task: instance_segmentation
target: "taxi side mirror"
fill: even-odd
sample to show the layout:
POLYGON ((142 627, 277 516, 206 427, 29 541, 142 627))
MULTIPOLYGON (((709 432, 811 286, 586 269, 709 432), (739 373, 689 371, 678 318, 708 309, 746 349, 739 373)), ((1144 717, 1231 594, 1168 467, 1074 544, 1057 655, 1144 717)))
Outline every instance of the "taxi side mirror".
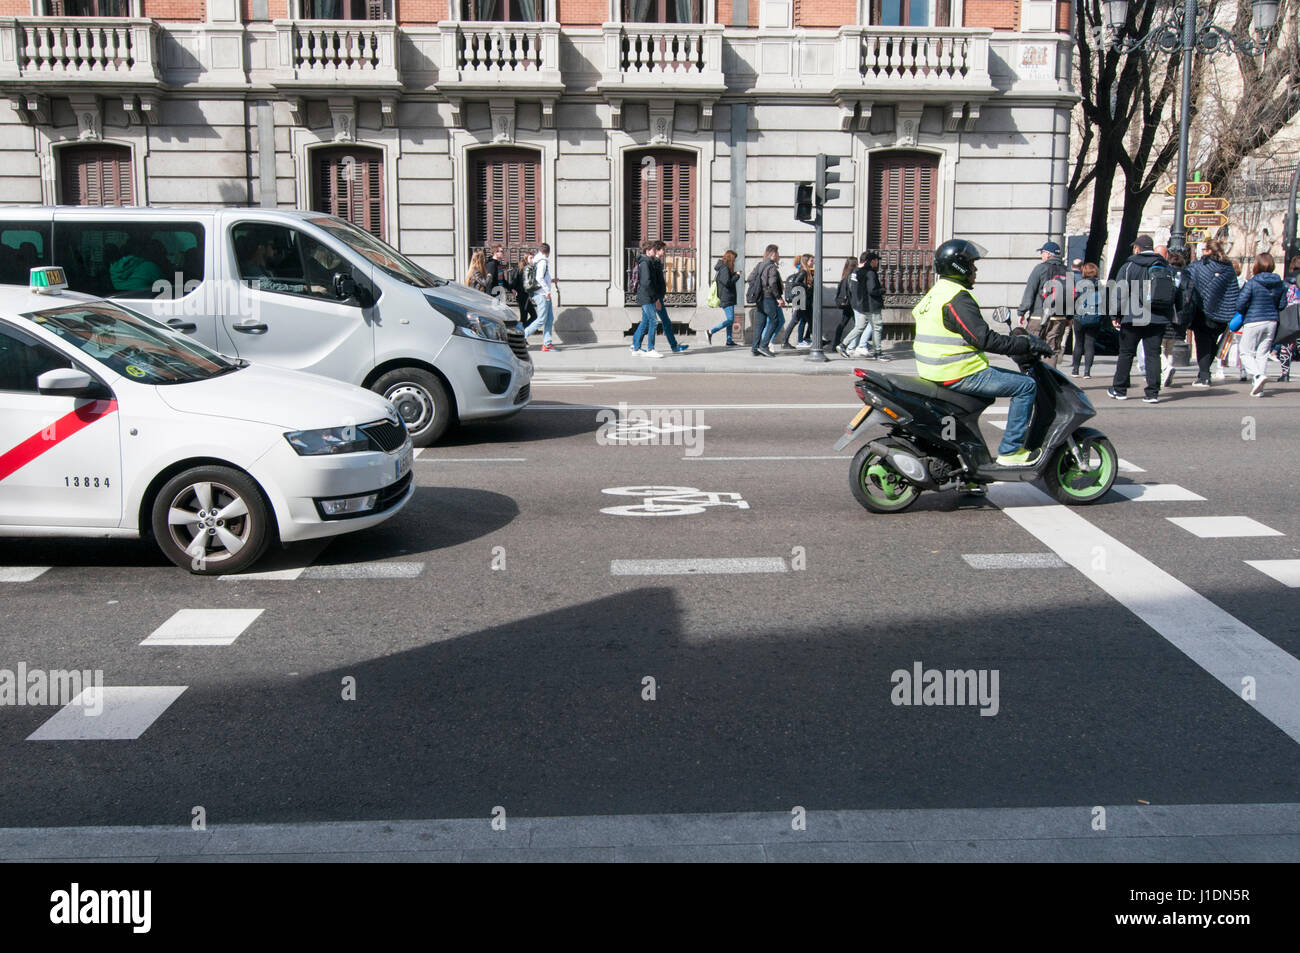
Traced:
POLYGON ((65 396, 82 396, 98 389, 95 382, 88 373, 71 368, 56 368, 38 375, 37 382, 38 390, 42 395, 65 396))

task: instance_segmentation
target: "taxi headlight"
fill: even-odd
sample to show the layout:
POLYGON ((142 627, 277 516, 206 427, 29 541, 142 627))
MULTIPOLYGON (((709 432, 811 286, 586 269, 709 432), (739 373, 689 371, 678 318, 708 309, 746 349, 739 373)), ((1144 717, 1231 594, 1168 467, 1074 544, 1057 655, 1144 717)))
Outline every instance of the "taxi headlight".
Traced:
POLYGON ((285 438, 299 455, 325 455, 361 452, 371 449, 369 437, 356 426, 345 426, 320 430, 287 432, 285 438))
POLYGON ((434 303, 435 309, 452 321, 454 326, 453 333, 460 336, 487 341, 506 343, 508 339, 505 325, 500 319, 472 309, 465 310, 441 303, 434 303))

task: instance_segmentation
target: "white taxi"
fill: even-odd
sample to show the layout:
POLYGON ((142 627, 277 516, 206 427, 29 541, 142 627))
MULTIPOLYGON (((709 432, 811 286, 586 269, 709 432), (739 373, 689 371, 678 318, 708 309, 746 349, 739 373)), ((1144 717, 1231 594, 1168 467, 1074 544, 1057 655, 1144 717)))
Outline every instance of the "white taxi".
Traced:
POLYGON ((396 514, 413 496, 412 445, 402 421, 389 401, 362 388, 303 373, 255 365, 225 357, 151 319, 102 299, 67 292, 61 268, 32 269, 31 287, 0 287, 0 536, 152 537, 171 561, 198 574, 239 573, 257 560, 274 539, 284 543, 340 534, 373 526, 396 514))

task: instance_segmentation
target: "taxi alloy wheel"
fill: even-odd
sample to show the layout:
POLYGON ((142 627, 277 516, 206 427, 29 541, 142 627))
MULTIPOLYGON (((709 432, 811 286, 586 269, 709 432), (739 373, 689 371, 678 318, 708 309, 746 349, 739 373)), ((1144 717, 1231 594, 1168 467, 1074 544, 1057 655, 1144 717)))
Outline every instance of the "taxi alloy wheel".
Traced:
POLYGON ((371 389, 383 396, 393 404, 406 427, 415 447, 429 447, 442 437, 451 422, 451 401, 444 384, 434 375, 419 368, 400 368, 383 375, 374 382, 371 389))
POLYGON ((205 466, 185 471, 167 482, 155 497, 152 510, 152 525, 155 538, 163 552, 172 562, 196 574, 217 575, 239 572, 251 565, 263 554, 269 542, 268 508, 256 483, 244 473, 227 467, 205 466))

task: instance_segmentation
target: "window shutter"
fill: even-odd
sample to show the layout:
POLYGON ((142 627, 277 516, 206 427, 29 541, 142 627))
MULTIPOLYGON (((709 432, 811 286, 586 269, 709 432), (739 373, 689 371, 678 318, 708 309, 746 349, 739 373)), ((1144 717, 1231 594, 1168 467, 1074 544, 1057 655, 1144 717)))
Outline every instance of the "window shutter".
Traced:
POLYGON ((930 250, 934 248, 936 204, 937 158, 923 153, 886 153, 872 158, 869 193, 868 238, 870 247, 930 250))
POLYGON ((381 238, 384 234, 383 167, 381 150, 360 147, 321 149, 314 153, 314 181, 313 208, 317 211, 337 216, 381 238))
POLYGON ((538 153, 523 149, 504 149, 481 152, 473 160, 471 207, 474 212, 470 238, 471 251, 498 243, 506 245, 508 257, 513 261, 518 249, 535 249, 541 240, 541 222, 539 189, 540 165, 538 153))
POLYGON ((70 205, 131 205, 133 201, 131 154, 128 147, 96 145, 64 147, 60 152, 62 203, 70 205))

